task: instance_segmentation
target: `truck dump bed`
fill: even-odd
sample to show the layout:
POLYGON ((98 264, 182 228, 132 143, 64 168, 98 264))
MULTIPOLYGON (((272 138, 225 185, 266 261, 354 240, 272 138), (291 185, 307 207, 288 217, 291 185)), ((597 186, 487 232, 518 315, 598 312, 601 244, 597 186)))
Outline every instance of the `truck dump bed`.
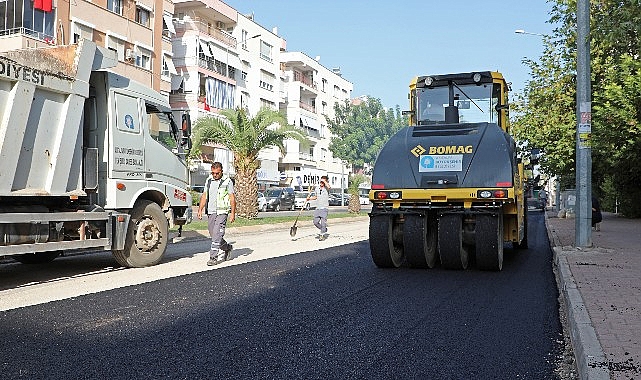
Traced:
POLYGON ((82 189, 82 119, 84 103, 89 91, 89 80, 92 70, 115 66, 116 60, 112 53, 96 46, 92 41, 82 40, 79 44, 41 49, 24 49, 0 54, 0 161, 0 196, 62 196, 85 195, 82 189))

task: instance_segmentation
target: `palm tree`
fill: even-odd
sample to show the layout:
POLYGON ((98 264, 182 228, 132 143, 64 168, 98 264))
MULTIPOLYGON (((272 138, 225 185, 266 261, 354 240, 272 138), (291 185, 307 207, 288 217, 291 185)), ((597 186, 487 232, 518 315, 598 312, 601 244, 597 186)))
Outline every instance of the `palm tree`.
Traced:
POLYGON ((236 173, 235 184, 235 190, 237 203, 236 216, 252 219, 258 216, 257 192, 257 170, 260 164, 257 158, 260 150, 264 148, 276 146, 280 149, 281 153, 285 152, 284 140, 292 138, 301 141, 307 141, 306 136, 294 127, 287 124, 285 116, 279 112, 263 107, 252 119, 242 107, 234 109, 225 109, 220 112, 226 119, 211 117, 200 118, 196 121, 194 142, 197 149, 204 143, 215 143, 222 144, 234 153, 234 168, 236 173), (269 129, 272 125, 277 125, 277 127, 269 129))
POLYGON ((348 207, 348 212, 353 213, 360 213, 361 208, 359 196, 359 185, 362 183, 367 181, 367 177, 362 174, 355 174, 350 176, 348 182, 348 193, 350 196, 348 207))

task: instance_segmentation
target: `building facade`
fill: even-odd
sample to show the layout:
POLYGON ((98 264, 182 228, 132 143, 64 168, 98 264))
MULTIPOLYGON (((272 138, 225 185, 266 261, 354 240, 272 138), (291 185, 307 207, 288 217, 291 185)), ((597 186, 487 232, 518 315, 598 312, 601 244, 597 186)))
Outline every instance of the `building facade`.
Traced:
MULTIPOLYGON (((299 52, 288 52, 285 39, 279 35, 276 29, 269 30, 254 22, 253 17, 244 15, 222 2, 209 0, 196 1, 176 0, 174 23, 177 35, 173 41, 174 62, 179 75, 174 76, 170 100, 174 109, 189 110, 193 121, 202 116, 217 116, 219 111, 226 108, 243 107, 253 116, 263 107, 281 111, 287 118, 288 122, 306 132, 311 146, 303 148, 297 140, 286 140, 286 151, 284 155, 276 148, 263 149, 259 155, 261 166, 257 174, 260 189, 272 186, 299 186, 306 188, 317 183, 321 175, 326 174, 330 177, 330 184, 337 189, 345 187, 349 169, 329 151, 330 135, 325 117, 334 117, 334 104, 350 99, 353 84, 341 77, 339 69, 328 70, 319 61, 299 52)), ((223 146, 213 144, 202 148, 204 161, 221 161, 225 171, 233 175, 232 156, 223 146)), ((200 185, 209 173, 207 164, 197 162, 192 168, 192 185, 200 185)))
POLYGON ((169 0, 84 0, 73 1, 45 0, 37 2, 30 0, 8 0, 0 2, 0 51, 28 48, 41 48, 58 45, 72 44, 83 38, 91 40, 102 46, 115 51, 119 62, 112 70, 117 73, 139 82, 168 96, 171 88, 171 75, 177 74, 172 61, 172 39, 175 33, 171 20, 174 10, 173 2, 169 0))
MULTIPOLYGON (((177 113, 188 110, 193 123, 202 116, 218 117, 221 109, 242 107, 254 116, 262 106, 285 113, 289 123, 307 133, 311 144, 304 147, 296 140, 287 140, 284 156, 277 148, 264 149, 259 155, 261 166, 257 174, 260 188, 280 185, 308 187, 317 183, 321 175, 327 174, 334 189, 346 187, 349 167, 334 157, 329 149, 331 138, 326 117, 334 118, 334 103, 350 100, 353 85, 340 75, 340 69, 328 69, 321 64, 318 57, 313 59, 301 52, 288 52, 285 38, 279 36, 276 29, 269 30, 256 23, 251 15, 245 16, 220 0, 81 0, 69 2, 54 0, 0 0, 0 51, 28 48, 37 48, 74 43, 82 38, 89 39, 115 52, 119 62, 113 71, 158 91, 167 96, 172 107, 177 113)), ((213 145, 201 148, 208 161, 221 161, 225 171, 233 176, 233 154, 223 146, 213 145)), ((196 162, 192 168, 192 185, 201 185, 210 171, 207 165, 196 162)))

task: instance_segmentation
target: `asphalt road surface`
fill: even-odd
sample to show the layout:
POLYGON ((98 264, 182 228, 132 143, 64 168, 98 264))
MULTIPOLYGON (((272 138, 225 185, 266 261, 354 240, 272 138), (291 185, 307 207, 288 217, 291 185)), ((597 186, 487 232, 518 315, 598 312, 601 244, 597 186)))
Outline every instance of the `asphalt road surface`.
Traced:
MULTIPOLYGON (((552 379, 563 341, 558 312, 557 291, 551 264, 552 257, 541 213, 529 213, 529 250, 516 251, 506 249, 503 272, 462 271, 401 269, 383 270, 373 266, 366 239, 338 246, 323 245, 300 230, 307 252, 263 259, 192 273, 0 312, 0 327, 4 334, 0 343, 0 378, 5 379, 159 379, 473 379, 552 379)), ((208 242, 193 242, 174 245, 193 250, 205 251, 208 242)), ((179 264, 184 253, 173 252, 174 258, 159 267, 164 271, 179 264)), ((329 242, 340 234, 338 226, 332 226, 329 242)), ((205 265, 201 252, 197 259, 205 265)), ((74 283, 82 287, 82 278, 74 283)))

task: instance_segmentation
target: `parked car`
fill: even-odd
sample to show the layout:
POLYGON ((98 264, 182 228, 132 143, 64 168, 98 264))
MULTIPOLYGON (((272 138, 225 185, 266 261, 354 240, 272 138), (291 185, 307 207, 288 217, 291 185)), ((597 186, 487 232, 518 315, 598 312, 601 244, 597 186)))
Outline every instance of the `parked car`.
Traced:
POLYGON ((329 195, 329 205, 332 206, 339 206, 343 205, 347 206, 349 202, 349 195, 347 194, 343 194, 342 197, 344 199, 344 203, 341 202, 341 196, 342 195, 333 193, 329 195))
POLYGON ((317 209, 317 200, 313 199, 307 200, 307 197, 316 197, 315 192, 308 193, 310 192, 295 191, 295 207, 298 209, 302 208, 306 210, 313 209, 317 209))
POLYGON ((295 193, 293 188, 289 187, 273 187, 275 188, 270 188, 265 192, 265 196, 267 201, 267 210, 279 211, 282 210, 295 210, 295 193))
POLYGON ((267 211, 267 200, 263 192, 258 192, 258 211, 263 212, 267 211))

